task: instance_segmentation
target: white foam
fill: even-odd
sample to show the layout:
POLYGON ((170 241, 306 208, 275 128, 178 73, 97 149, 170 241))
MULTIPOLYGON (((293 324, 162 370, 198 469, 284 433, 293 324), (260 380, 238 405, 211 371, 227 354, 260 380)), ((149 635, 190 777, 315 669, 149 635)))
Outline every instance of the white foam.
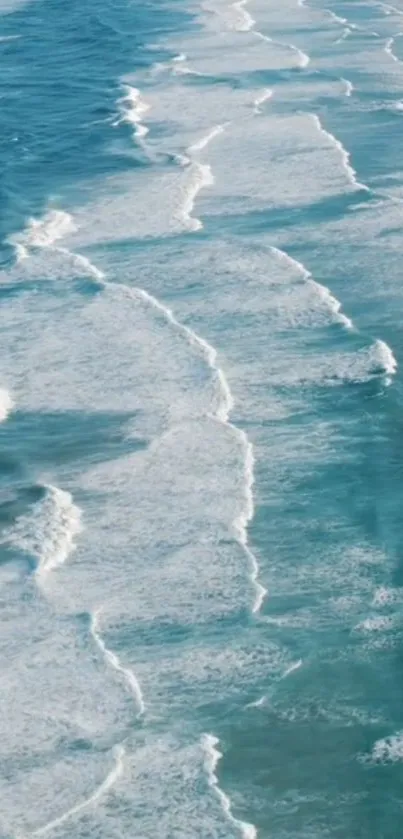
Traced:
POLYGON ((372 606, 377 608, 381 608, 389 606, 395 604, 399 597, 399 591, 393 588, 389 588, 384 586, 380 586, 374 593, 372 602, 372 606))
POLYGON ((389 15, 393 13, 398 14, 396 15, 402 16, 403 14, 403 10, 398 8, 393 5, 381 2, 377 4, 384 10, 385 14, 389 15))
POLYGON ((237 0, 237 2, 233 3, 232 7, 238 14, 238 19, 235 28, 239 31, 249 31, 254 28, 255 21, 254 19, 245 8, 249 0, 237 0))
POLYGON ((143 119, 145 115, 150 109, 150 105, 143 99, 139 90, 126 83, 123 87, 125 91, 125 95, 118 100, 118 105, 120 113, 120 117, 114 124, 127 123, 133 125, 135 136, 141 141, 146 136, 149 130, 143 123, 143 119))
POLYGON ((378 763, 395 763, 403 760, 403 731, 396 732, 398 733, 379 739, 374 745, 371 756, 371 761, 378 763))
POLYGON ((72 216, 68 212, 57 210, 51 210, 39 219, 31 218, 27 226, 24 230, 9 237, 8 242, 15 247, 17 262, 27 258, 30 248, 50 248, 58 241, 76 229, 72 216))
POLYGON ((174 56, 172 60, 175 63, 182 63, 186 61, 187 57, 185 53, 179 53, 179 54, 174 56))
POLYGON ((366 633, 381 633, 393 629, 395 623, 393 618, 389 616, 377 615, 366 618, 355 627, 356 630, 366 633))
POLYGON ((187 230, 195 232, 203 228, 203 224, 201 220, 192 216, 193 211, 196 198, 200 191, 214 184, 214 177, 210 165, 194 162, 189 167, 189 180, 184 189, 184 197, 182 207, 174 214, 187 230))
POLYGON ((301 668, 302 664, 302 660, 300 659, 289 666, 282 675, 280 679, 284 679, 286 678, 290 675, 297 670, 301 668))
POLYGON ((186 75, 203 76, 203 73, 189 67, 187 63, 187 57, 185 53, 181 53, 172 59, 171 68, 174 75, 186 75))
POLYGON ((68 810, 60 816, 42 827, 31 832, 31 836, 36 837, 44 836, 66 822, 72 817, 85 810, 97 804, 100 799, 107 794, 122 774, 124 769, 124 764, 125 750, 123 745, 118 745, 113 749, 115 763, 103 782, 94 792, 91 796, 68 810))
POLYGON ((190 146, 188 148, 188 154, 194 154, 202 150, 207 147, 210 142, 216 137, 223 133, 225 129, 226 125, 219 125, 212 128, 207 134, 190 146))
POLYGON ((216 772, 217 765, 223 754, 216 748, 219 743, 219 739, 211 734, 206 734, 202 736, 201 745, 205 755, 205 761, 204 765, 207 776, 208 785, 213 789, 220 801, 223 810, 228 820, 240 833, 244 839, 256 839, 257 835, 256 827, 252 824, 238 819, 233 816, 230 799, 226 793, 220 788, 216 772))
POLYGON ((264 695, 262 696, 256 700, 251 702, 246 705, 245 704, 245 709, 247 709, 255 707, 260 708, 258 707, 263 707, 267 702, 267 697, 264 695))
POLYGON ((29 553, 37 562, 36 572, 41 575, 63 564, 75 546, 74 541, 81 528, 81 511, 74 503, 71 494, 53 486, 45 486, 45 497, 34 505, 31 512, 19 518, 12 529, 6 534, 4 541, 9 544, 29 553))
POLYGON ((8 391, 3 388, 0 388, 0 422, 5 421, 14 407, 13 401, 8 391))
POLYGON ((234 403, 230 388, 223 372, 217 363, 217 350, 193 331, 179 322, 174 316, 171 310, 162 304, 155 298, 144 290, 138 292, 155 307, 162 311, 167 319, 186 336, 191 344, 196 344, 202 351, 208 365, 217 378, 219 384, 220 400, 216 410, 216 418, 224 424, 228 424, 234 430, 242 444, 244 453, 244 509, 233 523, 233 528, 236 539, 243 548, 251 566, 251 578, 256 593, 251 612, 255 613, 259 611, 267 591, 258 581, 259 566, 255 556, 248 546, 247 528, 254 514, 253 492, 254 476, 254 464, 253 447, 244 431, 237 428, 229 422, 229 415, 234 403))
POLYGON ((373 348, 372 355, 374 363, 379 363, 379 364, 387 375, 385 382, 387 385, 391 385, 391 377, 396 373, 397 367, 397 362, 390 347, 382 340, 378 339, 375 343, 373 348))
POLYGON ((344 169, 352 186, 359 190, 364 190, 368 192, 370 191, 368 186, 359 182, 356 177, 356 173, 350 163, 350 155, 341 142, 330 132, 324 128, 317 114, 311 114, 312 118, 319 131, 331 141, 335 148, 340 152, 344 169))
POLYGON ((268 43, 278 46, 284 50, 287 50, 297 55, 297 65, 302 69, 306 68, 310 63, 311 60, 309 55, 292 43, 284 42, 276 40, 256 30, 254 34, 256 37, 268 43))
POLYGON ((347 79, 343 78, 341 78, 341 80, 345 86, 345 95, 350 98, 354 90, 354 87, 351 81, 347 79))
POLYGON ((145 705, 141 689, 138 681, 134 674, 130 669, 123 666, 120 661, 117 655, 107 648, 99 632, 99 621, 98 617, 101 610, 99 610, 91 614, 91 624, 90 622, 91 633, 95 642, 101 651, 106 661, 114 670, 122 675, 127 685, 135 700, 138 709, 137 718, 145 714, 145 705))
POLYGON ((334 42, 335 44, 336 45, 341 43, 349 37, 352 33, 352 29, 348 27, 346 27, 343 31, 340 37, 334 42))
POLYGON ((341 312, 341 303, 336 299, 328 288, 314 280, 310 273, 303 264, 291 257, 284 251, 275 247, 270 248, 280 259, 291 267, 297 269, 301 274, 303 278, 318 294, 320 298, 325 304, 329 311, 333 313, 336 319, 348 329, 353 329, 353 321, 341 312))
POLYGON ((396 39, 392 37, 387 40, 387 41, 385 45, 385 51, 391 58, 394 62, 398 63, 399 61, 398 57, 394 54, 393 50, 393 46, 396 39))
POLYGON ((270 88, 266 88, 256 96, 253 104, 254 108, 254 112, 257 114, 262 113, 261 105, 262 105, 273 97, 273 92, 270 88))
POLYGON ((309 65, 311 60, 309 55, 294 45, 290 43, 290 48, 297 53, 297 56, 299 61, 299 65, 301 68, 305 68, 309 65))

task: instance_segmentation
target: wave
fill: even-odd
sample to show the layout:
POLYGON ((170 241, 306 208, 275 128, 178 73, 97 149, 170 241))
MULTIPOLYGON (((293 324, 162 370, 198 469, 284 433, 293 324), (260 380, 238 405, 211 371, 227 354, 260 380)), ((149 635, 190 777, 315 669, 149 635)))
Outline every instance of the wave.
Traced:
MULTIPOLYGON (((176 215, 188 230, 195 232, 203 228, 203 224, 201 220, 192 216, 196 197, 201 190, 214 184, 214 179, 211 168, 208 164, 194 163, 189 165, 190 175, 189 181, 186 186, 183 204, 181 208, 176 215)), ((184 157, 185 165, 188 161, 184 157)))
POLYGON ((60 816, 42 827, 35 830, 31 833, 31 837, 38 837, 43 836, 52 831, 63 824, 71 818, 94 805, 105 795, 109 792, 119 777, 123 774, 124 766, 125 749, 123 745, 119 745, 113 748, 114 758, 114 765, 104 780, 91 796, 68 810, 60 816))
POLYGON ((81 271, 97 280, 102 280, 104 275, 86 256, 69 251, 66 247, 57 246, 55 243, 78 230, 72 216, 68 212, 57 210, 51 210, 39 219, 31 218, 23 230, 9 237, 7 241, 14 247, 17 265, 29 258, 31 250, 50 249, 57 253, 67 256, 81 271))
POLYGON ((400 58, 394 53, 393 48, 394 45, 396 40, 396 37, 401 37, 401 34, 397 35, 399 36, 392 37, 387 40, 384 50, 386 54, 388 54, 395 63, 401 64, 402 62, 400 58))
POLYGON ((56 210, 50 210, 41 219, 30 218, 24 230, 10 236, 7 241, 14 247, 16 255, 17 263, 29 257, 29 248, 50 248, 60 239, 75 231, 76 227, 70 214, 64 211, 56 210))
POLYGON ((124 122, 133 125, 134 129, 135 137, 141 140, 148 134, 149 130, 143 123, 143 119, 146 113, 150 110, 150 106, 142 97, 140 91, 136 88, 126 84, 123 87, 125 91, 125 95, 118 100, 118 105, 120 112, 120 118, 113 124, 117 125, 124 122))
POLYGON ((75 547, 74 540, 81 529, 81 511, 74 503, 72 497, 69 493, 51 485, 44 486, 45 493, 44 498, 35 504, 30 513, 20 517, 13 528, 5 537, 3 541, 7 544, 22 550, 32 556, 36 562, 36 573, 44 574, 63 564, 75 547))
POLYGON ((376 368, 379 364, 380 371, 387 374, 385 382, 387 385, 391 384, 391 378, 396 372, 398 366, 397 361, 390 347, 383 341, 378 339, 374 344, 371 355, 374 364, 376 368))
POLYGON ((145 711, 145 705, 141 689, 138 681, 132 671, 122 665, 117 655, 107 648, 98 630, 99 624, 98 616, 102 610, 98 610, 90 615, 90 628, 91 634, 94 640, 107 662, 114 670, 122 675, 129 689, 135 700, 138 709, 137 718, 144 715, 145 711))
POLYGON ((181 166, 189 167, 189 180, 185 188, 185 192, 184 201, 180 210, 177 214, 182 222, 188 230, 195 232, 203 228, 201 220, 192 216, 196 198, 201 189, 214 185, 214 177, 210 165, 202 163, 193 159, 194 155, 205 149, 213 139, 223 133, 225 129, 225 125, 218 125, 213 128, 199 140, 187 148, 185 155, 177 155, 176 158, 181 166))
POLYGON ((14 407, 13 401, 9 393, 6 389, 0 387, 0 422, 5 421, 14 407))
POLYGON ((136 294, 139 294, 162 312, 170 323, 182 332, 188 339, 190 344, 196 345, 203 353, 207 363, 217 380, 219 392, 219 399, 214 418, 232 429, 242 444, 244 455, 244 509, 233 523, 233 531, 236 539, 243 549, 249 561, 251 568, 250 577, 255 590, 255 598, 252 607, 252 613, 256 614, 260 609, 267 591, 258 581, 259 566, 256 557, 249 547, 247 530, 248 526, 254 515, 253 489, 254 479, 254 462, 253 447, 245 432, 229 422, 229 415, 234 406, 234 402, 230 388, 224 373, 217 363, 217 352, 215 348, 188 327, 180 323, 174 316, 172 311, 143 289, 138 289, 136 294))
POLYGON ((302 263, 289 256, 286 252, 276 247, 272 246, 271 251, 277 255, 281 260, 299 271, 302 277, 318 294, 321 299, 326 305, 329 310, 342 325, 349 329, 353 329, 353 321, 341 312, 341 303, 334 297, 329 289, 321 284, 314 280, 311 274, 302 263))
POLYGON ((302 664, 302 660, 300 658, 299 660, 291 664, 285 671, 280 678, 282 680, 286 678, 294 672, 301 668, 302 664))
POLYGON ((219 739, 213 735, 209 734, 202 735, 201 745, 205 755, 205 760, 204 764, 207 777, 207 782, 210 788, 213 789, 220 801, 223 810, 227 818, 234 827, 239 830, 244 839, 256 839, 257 835, 256 827, 252 824, 235 818, 232 812, 230 797, 220 788, 216 772, 216 767, 223 754, 215 747, 219 744, 219 739))
MULTIPOLYGON (((301 668, 303 663, 301 658, 289 665, 286 669, 279 677, 275 683, 274 681, 274 688, 277 683, 283 681, 295 672, 301 668)), ((266 705, 269 699, 268 695, 264 694, 256 700, 250 702, 244 706, 245 710, 252 708, 260 708, 266 705)))
POLYGON ((327 137, 335 148, 340 152, 343 166, 346 172, 349 181, 354 188, 363 191, 370 192, 370 188, 357 180, 356 173, 350 163, 350 155, 341 142, 330 132, 323 127, 320 119, 317 114, 311 114, 312 118, 320 133, 327 137))
POLYGON ((384 10, 387 15, 394 14, 392 13, 399 15, 399 16, 403 16, 403 10, 396 7, 390 4, 385 3, 381 2, 378 2, 377 5, 384 10))
POLYGON ((202 150, 207 147, 211 140, 223 133, 225 129, 225 125, 218 125, 210 130, 207 134, 190 146, 188 148, 188 153, 191 154, 202 150))
POLYGON ((182 53, 174 57, 170 65, 173 73, 176 75, 188 75, 203 76, 203 73, 200 72, 191 68, 186 64, 187 58, 186 54, 182 53))
POLYGON ((239 23, 234 27, 239 31, 248 31, 252 30, 254 26, 256 21, 254 19, 245 8, 249 0, 237 0, 237 2, 233 3, 232 7, 239 15, 238 19, 239 23))
MULTIPOLYGON (((142 288, 133 289, 122 286, 131 297, 139 297, 161 312, 169 323, 186 337, 188 342, 200 350, 217 383, 217 403, 211 417, 231 428, 241 443, 244 453, 244 508, 232 525, 234 537, 243 549, 250 565, 250 577, 256 593, 251 611, 255 614, 259 611, 267 591, 258 581, 259 566, 256 557, 248 545, 247 528, 254 514, 253 494, 254 472, 253 447, 244 431, 229 422, 229 416, 234 404, 232 394, 224 373, 217 363, 217 352, 215 348, 189 328, 177 320, 170 309, 142 288)), ((50 486, 48 499, 40 503, 38 511, 43 519, 42 506, 49 520, 56 518, 56 527, 50 527, 50 533, 42 549, 28 535, 24 543, 34 551, 39 560, 39 567, 47 569, 63 562, 73 545, 73 539, 79 527, 78 509, 72 503, 70 495, 50 486), (59 507, 69 509, 71 513, 71 532, 69 531, 67 517, 60 516, 59 507)), ((193 194, 188 195, 188 204, 182 212, 188 212, 189 226, 198 224, 190 215, 195 196, 201 187, 200 183, 196 182, 193 194)), ((201 164, 190 164, 197 170, 205 170, 210 174, 210 168, 201 164)), ((211 131, 199 143, 205 146, 215 133, 211 131)), ((106 287, 110 284, 103 278, 99 280, 106 287)), ((86 259, 77 254, 69 254, 78 259, 86 259)))
POLYGON ((295 45, 291 43, 288 43, 276 40, 256 30, 254 33, 256 37, 262 40, 275 45, 279 46, 292 52, 297 54, 298 62, 298 66, 302 69, 306 68, 310 64, 311 60, 310 56, 295 45))
POLYGON ((270 88, 265 88, 262 92, 258 94, 254 101, 253 105, 255 114, 259 114, 263 112, 261 106, 262 105, 273 97, 273 92, 270 88))
POLYGON ((354 90, 354 86, 350 80, 343 78, 341 78, 341 80, 345 86, 345 95, 350 98, 354 90))

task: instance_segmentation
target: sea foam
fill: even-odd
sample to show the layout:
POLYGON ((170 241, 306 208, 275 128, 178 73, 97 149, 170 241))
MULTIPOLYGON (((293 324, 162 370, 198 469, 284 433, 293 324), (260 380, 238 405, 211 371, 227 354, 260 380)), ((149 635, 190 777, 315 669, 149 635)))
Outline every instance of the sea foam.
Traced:
POLYGON ((125 83, 124 87, 124 95, 118 101, 118 105, 120 116, 116 121, 115 125, 122 123, 126 123, 131 124, 134 128, 135 137, 141 140, 146 136, 149 130, 143 122, 144 115, 150 110, 150 105, 143 99, 139 90, 125 83))
POLYGON ((44 489, 44 497, 33 506, 30 512, 17 519, 15 525, 4 538, 4 542, 25 552, 32 556, 35 561, 37 574, 43 575, 64 563, 67 558, 74 548, 74 541, 81 528, 81 511, 74 503, 71 494, 49 484, 44 489))
POLYGON ((207 784, 213 789, 220 801, 223 810, 228 820, 240 833, 244 839, 256 839, 257 835, 256 827, 252 824, 238 819, 233 815, 229 796, 221 789, 216 772, 217 765, 222 757, 222 753, 218 749, 219 739, 213 735, 206 734, 202 736, 201 745, 205 756, 205 760, 204 764, 207 777, 207 784))
POLYGON ((350 183, 355 189, 370 192, 369 187, 357 180, 356 172, 351 165, 350 160, 350 155, 341 142, 330 132, 323 127, 320 119, 317 114, 311 114, 312 118, 319 132, 328 138, 334 147, 340 152, 342 163, 350 183))
POLYGON ((70 233, 74 232, 76 228, 72 217, 69 213, 58 210, 51 210, 42 217, 38 219, 34 218, 30 219, 25 229, 18 233, 11 235, 8 240, 15 250, 18 262, 29 257, 29 248, 50 248, 58 241, 70 233))
POLYGON ((124 769, 124 764, 125 750, 123 745, 118 745, 113 749, 114 765, 104 780, 94 792, 88 798, 83 800, 79 803, 45 825, 31 832, 31 836, 36 837, 44 836, 51 832, 56 828, 61 826, 71 818, 79 813, 88 809, 97 804, 100 799, 107 794, 122 774, 124 769))
POLYGON ((14 404, 9 392, 5 388, 0 388, 0 423, 6 420, 13 408, 14 404))
POLYGON ((117 672, 123 676, 129 690, 133 696, 138 710, 137 717, 143 716, 145 710, 145 706, 143 697, 139 683, 132 671, 122 665, 117 655, 109 649, 108 649, 103 640, 99 631, 99 620, 100 610, 98 610, 91 615, 90 624, 90 628, 91 634, 96 644, 102 653, 107 663, 117 672))

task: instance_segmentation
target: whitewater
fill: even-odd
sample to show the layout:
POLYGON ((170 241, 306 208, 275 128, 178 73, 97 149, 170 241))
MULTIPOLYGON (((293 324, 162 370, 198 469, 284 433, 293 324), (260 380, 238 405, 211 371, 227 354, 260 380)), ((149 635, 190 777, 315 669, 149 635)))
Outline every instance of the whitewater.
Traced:
POLYGON ((213 0, 134 6, 130 2, 13 3, 0 10, 4 137, 0 152, 4 181, 1 229, 0 436, 0 664, 2 671, 0 830, 6 836, 141 836, 263 839, 363 837, 399 839, 403 718, 400 697, 401 602, 401 456, 402 353, 400 107, 403 100, 402 10, 386 3, 274 2, 213 0))

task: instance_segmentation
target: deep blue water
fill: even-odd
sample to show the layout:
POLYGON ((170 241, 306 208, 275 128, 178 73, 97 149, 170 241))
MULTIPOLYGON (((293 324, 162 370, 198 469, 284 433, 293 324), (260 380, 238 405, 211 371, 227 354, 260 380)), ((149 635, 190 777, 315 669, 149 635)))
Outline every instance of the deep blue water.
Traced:
POLYGON ((11 0, 0 8, 0 306, 0 653, 1 659, 0 838, 28 836, 164 839, 255 839, 400 839, 402 810, 403 716, 402 704, 403 506, 401 271, 402 246, 403 4, 314 0, 187 3, 35 0, 13 5, 11 0))

